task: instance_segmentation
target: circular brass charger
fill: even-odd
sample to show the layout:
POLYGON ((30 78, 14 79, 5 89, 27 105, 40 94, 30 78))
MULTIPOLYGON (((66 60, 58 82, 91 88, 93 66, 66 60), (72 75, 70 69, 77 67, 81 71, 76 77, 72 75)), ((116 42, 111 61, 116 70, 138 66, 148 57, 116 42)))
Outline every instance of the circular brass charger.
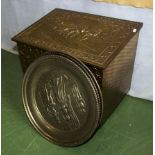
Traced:
POLYGON ((59 145, 64 146, 76 146, 81 144, 87 141, 94 134, 96 130, 99 125, 101 117, 103 111, 103 107, 102 94, 99 86, 94 76, 91 72, 83 63, 76 59, 68 55, 58 52, 53 52, 49 55, 40 57, 29 66, 24 76, 22 90, 23 103, 28 117, 30 121, 36 130, 44 137, 50 141, 59 145))

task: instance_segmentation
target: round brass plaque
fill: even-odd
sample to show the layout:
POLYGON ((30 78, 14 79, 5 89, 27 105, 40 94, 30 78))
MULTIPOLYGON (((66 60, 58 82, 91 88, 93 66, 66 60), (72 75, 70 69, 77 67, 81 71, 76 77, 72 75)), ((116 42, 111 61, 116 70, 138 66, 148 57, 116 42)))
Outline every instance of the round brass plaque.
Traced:
POLYGON ((22 92, 24 105, 27 115, 35 129, 44 137, 50 141, 59 145, 66 146, 76 146, 81 144, 85 142, 92 136, 99 125, 103 106, 101 90, 94 76, 91 72, 83 63, 72 57, 62 53, 54 52, 50 55, 44 56, 38 59, 30 65, 25 74, 23 82, 23 88, 22 92))

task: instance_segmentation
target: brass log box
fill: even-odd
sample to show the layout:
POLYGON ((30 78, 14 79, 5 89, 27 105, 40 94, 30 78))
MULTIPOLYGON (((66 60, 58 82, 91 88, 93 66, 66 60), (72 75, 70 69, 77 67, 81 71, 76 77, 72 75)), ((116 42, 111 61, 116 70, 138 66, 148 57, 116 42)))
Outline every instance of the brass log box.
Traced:
POLYGON ((25 73, 23 81, 22 96, 24 105, 28 118, 36 130, 44 137, 50 141, 59 145, 66 146, 77 146, 89 140, 94 134, 97 128, 103 124, 120 102, 124 96, 130 89, 138 38, 139 32, 142 26, 142 23, 107 17, 72 11, 60 9, 55 9, 11 39, 17 43, 20 58, 23 70, 25 73))

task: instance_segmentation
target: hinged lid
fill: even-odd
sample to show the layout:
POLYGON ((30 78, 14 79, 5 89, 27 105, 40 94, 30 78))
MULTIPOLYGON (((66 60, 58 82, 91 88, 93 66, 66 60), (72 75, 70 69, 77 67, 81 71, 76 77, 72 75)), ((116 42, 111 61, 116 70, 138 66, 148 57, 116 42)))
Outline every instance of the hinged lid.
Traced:
POLYGON ((127 43, 140 29, 142 27, 142 23, 124 20, 95 15, 90 14, 71 11, 60 9, 56 9, 51 12, 42 18, 31 26, 14 37, 12 40, 30 45, 50 51, 59 51, 64 52, 73 56, 87 63, 95 65, 101 68, 105 68, 106 66, 117 54, 127 43))

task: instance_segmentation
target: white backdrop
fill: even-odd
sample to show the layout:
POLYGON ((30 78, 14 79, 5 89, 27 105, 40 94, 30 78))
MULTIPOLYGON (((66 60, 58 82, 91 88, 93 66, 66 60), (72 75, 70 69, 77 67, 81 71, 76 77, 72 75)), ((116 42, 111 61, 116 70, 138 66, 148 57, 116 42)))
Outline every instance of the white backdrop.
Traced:
POLYGON ((113 17, 136 21, 144 22, 143 28, 141 29, 138 46, 137 51, 136 59, 132 81, 131 90, 130 88, 129 94, 136 97, 152 100, 153 98, 152 92, 153 88, 153 77, 152 73, 153 71, 152 66, 153 60, 152 55, 153 57, 152 50, 153 52, 152 45, 152 40, 153 36, 152 32, 153 27, 152 22, 152 10, 148 9, 136 8, 128 6, 122 6, 114 4, 103 3, 99 2, 95 2, 91 0, 61 0, 57 1, 51 0, 2 0, 2 23, 1 27, 2 31, 2 43, 1 41, 2 48, 7 50, 11 52, 17 53, 17 51, 13 50, 15 43, 11 41, 11 37, 12 37, 19 32, 55 8, 61 8, 79 11, 96 14, 113 17))

